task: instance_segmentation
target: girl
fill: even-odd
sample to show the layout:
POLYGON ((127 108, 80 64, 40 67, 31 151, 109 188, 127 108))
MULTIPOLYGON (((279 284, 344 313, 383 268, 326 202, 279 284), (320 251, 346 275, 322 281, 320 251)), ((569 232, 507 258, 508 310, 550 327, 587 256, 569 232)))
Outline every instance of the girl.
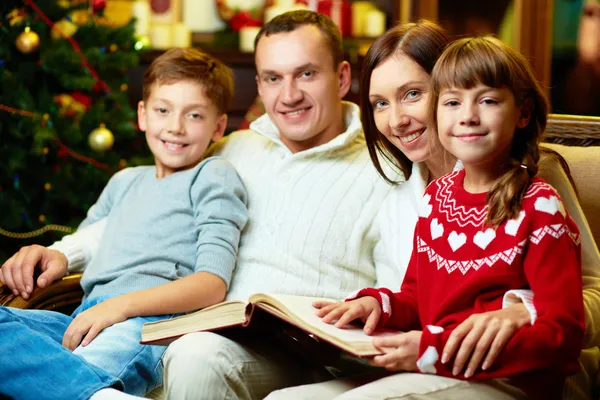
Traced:
MULTIPOLYGON (((504 292, 530 286, 535 294, 536 323, 522 328, 512 337, 493 369, 484 364, 480 371, 467 370, 464 377, 482 380, 509 377, 510 383, 532 397, 549 398, 560 396, 565 376, 578 370, 577 359, 583 339, 583 313, 578 229, 567 214, 555 190, 536 176, 539 153, 538 143, 546 123, 547 103, 524 57, 497 39, 486 37, 457 41, 448 47, 432 71, 431 113, 443 147, 463 162, 465 168, 436 180, 427 188, 421 206, 414 237, 413 253, 400 293, 393 293, 386 289, 364 289, 350 297, 355 300, 325 306, 320 312, 325 321, 344 325, 358 317, 367 322, 365 327, 376 325, 407 331, 424 327, 420 340, 418 366, 420 371, 451 377, 456 375, 443 349, 452 331, 472 314, 500 309, 504 292)), ((418 139, 420 131, 409 135, 408 142, 418 139)))

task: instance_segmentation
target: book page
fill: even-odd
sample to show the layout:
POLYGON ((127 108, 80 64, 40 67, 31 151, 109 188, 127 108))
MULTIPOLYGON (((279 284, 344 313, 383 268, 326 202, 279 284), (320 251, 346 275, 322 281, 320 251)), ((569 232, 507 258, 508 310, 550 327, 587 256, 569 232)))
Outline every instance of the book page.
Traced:
POLYGON ((274 294, 258 294, 251 296, 250 301, 254 303, 259 303, 264 307, 278 313, 282 318, 286 319, 285 312, 296 316, 303 322, 330 336, 340 339, 347 342, 366 342, 371 343, 374 336, 389 336, 400 333, 396 331, 386 330, 378 330, 374 334, 370 335, 365 334, 361 327, 353 325, 348 325, 343 328, 338 328, 333 325, 323 322, 321 318, 316 315, 317 309, 312 306, 312 303, 317 300, 321 300, 334 302, 339 301, 334 299, 274 294), (276 308, 281 308, 283 313, 276 308), (270 303, 276 303, 270 307, 270 303))
POLYGON ((171 319, 145 323, 142 328, 142 343, 153 342, 160 340, 164 344, 184 334, 199 331, 208 331, 224 327, 236 325, 240 325, 246 322, 246 316, 245 311, 247 303, 239 301, 227 301, 208 307, 204 309, 179 316, 171 319))

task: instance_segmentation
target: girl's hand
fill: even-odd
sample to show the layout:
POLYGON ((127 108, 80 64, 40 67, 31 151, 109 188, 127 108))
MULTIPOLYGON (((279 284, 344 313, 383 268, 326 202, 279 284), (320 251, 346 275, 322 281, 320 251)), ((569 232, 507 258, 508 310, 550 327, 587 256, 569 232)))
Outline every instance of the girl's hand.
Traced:
POLYGON ((466 379, 471 377, 486 356, 481 368, 485 370, 490 367, 514 333, 523 326, 531 321, 529 312, 521 302, 504 309, 472 315, 454 330, 447 341, 443 351, 441 362, 446 363, 456 354, 452 373, 456 376, 461 373, 465 365, 469 360, 465 375, 466 379))
POLYGON ((406 333, 402 333, 393 336, 376 338, 373 339, 373 345, 379 350, 386 354, 375 357, 368 362, 372 365, 385 368, 390 371, 417 371, 417 364, 420 340, 422 335, 422 331, 411 331, 406 333))
POLYGON ((360 319, 364 324, 363 330, 366 334, 370 334, 374 331, 381 316, 381 307, 377 299, 369 296, 365 296, 348 302, 339 302, 333 303, 325 301, 315 301, 312 305, 320 310, 316 313, 325 323, 334 324, 337 328, 342 328, 355 319, 360 319))
POLYGON ((94 306, 78 314, 68 327, 64 335, 62 345, 72 351, 81 343, 82 346, 86 346, 104 329, 127 319, 125 312, 125 306, 120 299, 117 297, 105 301, 94 306))

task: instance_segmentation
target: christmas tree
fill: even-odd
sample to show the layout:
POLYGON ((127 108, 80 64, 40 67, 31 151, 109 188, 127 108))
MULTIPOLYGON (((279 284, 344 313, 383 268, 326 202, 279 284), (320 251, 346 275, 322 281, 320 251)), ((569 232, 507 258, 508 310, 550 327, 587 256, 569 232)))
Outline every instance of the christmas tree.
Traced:
POLYGON ((137 132, 135 111, 130 107, 127 92, 127 72, 137 65, 140 42, 135 39, 133 23, 119 27, 111 26, 102 16, 105 0, 3 0, 0 9, 0 167, 0 264, 22 246, 34 243, 47 245, 77 227, 112 175, 120 169, 151 161, 142 135, 137 132))

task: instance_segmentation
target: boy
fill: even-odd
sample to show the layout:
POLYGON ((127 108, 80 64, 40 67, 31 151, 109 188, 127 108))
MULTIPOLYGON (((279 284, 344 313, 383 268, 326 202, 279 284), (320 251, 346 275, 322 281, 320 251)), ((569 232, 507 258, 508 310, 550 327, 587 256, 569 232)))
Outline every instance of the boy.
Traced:
MULTIPOLYGON (((11 362, 0 363, 0 375, 12 378, 0 380, 0 393, 21 399, 97 399, 124 396, 112 387, 132 394, 143 395, 162 383, 161 357, 166 348, 161 346, 144 346, 139 344, 141 327, 145 323, 211 305, 223 300, 235 265, 240 233, 247 222, 246 191, 233 166, 223 159, 215 157, 201 160, 211 140, 217 140, 223 136, 227 119, 225 109, 233 94, 232 71, 220 62, 197 50, 172 49, 156 59, 145 73, 143 99, 138 106, 138 123, 155 158, 155 166, 128 168, 112 177, 80 228, 105 218, 106 224, 97 255, 86 270, 81 282, 85 294, 82 304, 71 317, 50 311, 10 309, 0 306, 0 335, 4 354, 11 354, 11 362)), ((0 280, 9 286, 28 273, 11 267, 22 256, 23 249, 2 266, 0 280)), ((62 267, 61 278, 66 272, 66 261, 62 267)))

